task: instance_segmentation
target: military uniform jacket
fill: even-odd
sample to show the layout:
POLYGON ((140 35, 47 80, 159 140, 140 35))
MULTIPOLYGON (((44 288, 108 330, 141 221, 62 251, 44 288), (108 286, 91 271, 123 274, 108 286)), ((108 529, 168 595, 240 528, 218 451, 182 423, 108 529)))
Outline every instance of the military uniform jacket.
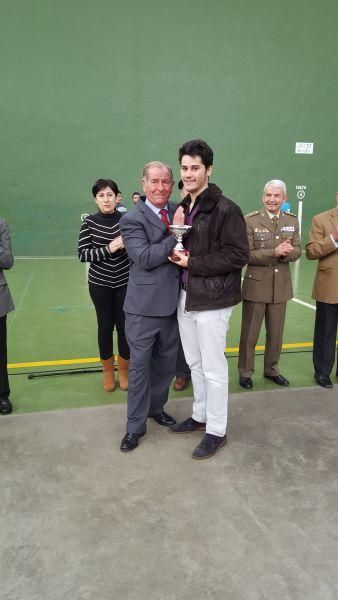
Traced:
POLYGON ((308 259, 318 259, 317 271, 314 282, 312 294, 312 298, 318 301, 331 304, 338 304, 338 251, 331 237, 334 227, 338 227, 338 209, 334 208, 330 210, 319 214, 313 217, 312 224, 309 234, 309 239, 306 245, 306 254, 308 259))
POLYGON ((242 291, 243 299, 248 301, 270 303, 282 303, 292 298, 293 294, 289 262, 295 261, 299 258, 301 253, 299 233, 299 224, 297 218, 291 213, 280 212, 276 232, 274 225, 265 209, 250 214, 245 217, 249 246, 249 259, 243 282, 242 291), (275 248, 289 237, 294 250, 292 254, 286 257, 275 257, 275 248))

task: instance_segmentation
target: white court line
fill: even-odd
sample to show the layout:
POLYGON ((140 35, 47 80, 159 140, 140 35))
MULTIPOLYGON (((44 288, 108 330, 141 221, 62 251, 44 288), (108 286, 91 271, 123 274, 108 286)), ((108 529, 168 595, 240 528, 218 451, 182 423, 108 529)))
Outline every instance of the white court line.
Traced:
POLYGON ((20 309, 21 309, 26 296, 30 287, 36 271, 37 266, 35 265, 34 265, 24 289, 18 304, 15 306, 16 310, 15 310, 8 327, 8 332, 10 332, 12 328, 20 309))
POLYGON ((316 310, 316 306, 312 304, 302 301, 296 298, 292 298, 293 301, 297 303, 312 309, 315 310, 316 310))
POLYGON ((74 255, 70 256, 15 256, 15 260, 64 260, 77 259, 77 255, 74 255))

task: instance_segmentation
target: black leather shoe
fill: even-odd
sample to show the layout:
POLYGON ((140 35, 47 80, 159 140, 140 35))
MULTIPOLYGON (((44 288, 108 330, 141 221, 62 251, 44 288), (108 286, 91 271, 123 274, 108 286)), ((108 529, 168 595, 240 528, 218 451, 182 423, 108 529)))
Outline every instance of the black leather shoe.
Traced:
POLYGON ((251 378, 249 377, 240 377, 239 379, 239 383, 242 388, 247 389, 252 389, 253 387, 253 383, 251 378))
POLYGON ((278 385, 283 386, 289 386, 289 382, 286 378, 281 375, 273 376, 268 375, 264 375, 264 377, 269 379, 271 380, 278 385))
POLYGON ((319 385, 324 388, 329 389, 333 387, 332 381, 331 380, 329 376, 326 376, 318 374, 316 375, 315 373, 315 379, 318 384, 319 385))
POLYGON ((153 419, 160 425, 168 427, 176 424, 176 420, 172 417, 163 411, 162 412, 157 414, 151 415, 148 416, 153 419))
POLYGON ((138 446, 139 438, 146 434, 142 433, 143 434, 134 433, 126 433, 126 434, 122 440, 121 444, 120 449, 123 452, 128 452, 133 450, 138 446))
POLYGON ((12 406, 11 401, 7 398, 3 398, 1 399, 0 400, 0 414, 6 415, 11 413, 12 411, 12 406))
POLYGON ((227 436, 225 435, 221 437, 206 433, 201 441, 192 453, 192 458, 200 460, 209 458, 216 454, 219 448, 227 443, 227 436))
POLYGON ((195 431, 205 431, 206 427, 205 423, 199 422, 195 420, 191 417, 189 417, 189 418, 182 422, 178 424, 173 425, 170 429, 171 432, 181 434, 189 433, 195 431))

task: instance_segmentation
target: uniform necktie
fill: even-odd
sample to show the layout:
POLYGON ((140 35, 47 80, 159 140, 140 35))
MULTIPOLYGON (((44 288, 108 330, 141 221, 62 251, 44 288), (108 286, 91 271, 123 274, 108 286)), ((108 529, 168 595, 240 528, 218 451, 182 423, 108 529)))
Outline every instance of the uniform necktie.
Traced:
POLYGON ((276 233, 278 222, 278 218, 277 216, 273 216, 272 219, 271 218, 273 224, 274 230, 276 233))
POLYGON ((169 230, 169 225, 170 225, 168 217, 168 214, 166 209, 161 209, 159 212, 161 216, 161 220, 164 225, 165 225, 167 230, 169 230))

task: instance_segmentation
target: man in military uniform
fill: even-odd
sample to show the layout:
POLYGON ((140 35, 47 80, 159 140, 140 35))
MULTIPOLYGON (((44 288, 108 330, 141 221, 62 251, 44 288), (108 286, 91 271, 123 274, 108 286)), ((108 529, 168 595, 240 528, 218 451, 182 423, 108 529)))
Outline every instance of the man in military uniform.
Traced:
POLYGON ((265 317, 266 337, 264 360, 264 376, 281 386, 289 385, 289 381, 280 374, 278 364, 281 351, 286 308, 286 302, 293 297, 292 284, 289 263, 298 259, 301 254, 298 219, 291 213, 284 213, 279 209, 286 198, 286 184, 279 180, 271 180, 265 185, 262 198, 263 202, 262 210, 251 213, 245 217, 250 251, 248 266, 245 273, 242 291, 243 302, 242 307, 242 322, 238 364, 240 385, 247 390, 253 387, 252 378, 254 371, 254 363, 255 349, 264 316, 265 317))

